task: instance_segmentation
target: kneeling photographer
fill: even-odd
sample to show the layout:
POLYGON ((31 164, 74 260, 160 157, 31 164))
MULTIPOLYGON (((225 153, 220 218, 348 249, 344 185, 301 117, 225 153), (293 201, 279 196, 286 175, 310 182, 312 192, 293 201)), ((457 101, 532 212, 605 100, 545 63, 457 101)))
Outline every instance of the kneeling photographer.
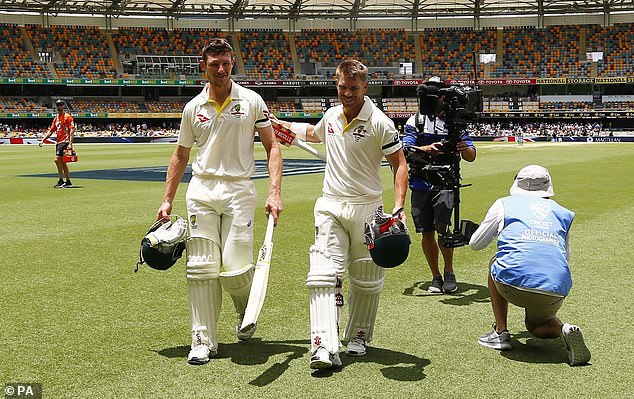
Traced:
POLYGON ((410 173, 411 211, 416 231, 422 233, 422 249, 432 274, 432 282, 428 289, 429 293, 452 293, 458 289, 453 268, 453 247, 465 244, 452 239, 451 220, 454 207, 458 205, 460 182, 459 168, 460 158, 472 163, 476 157, 476 149, 466 129, 467 122, 474 119, 478 106, 478 91, 467 87, 461 88, 444 84, 439 77, 434 76, 417 88, 417 92, 420 111, 408 119, 404 128, 403 141, 410 173), (444 274, 439 271, 439 251, 444 259, 444 274))

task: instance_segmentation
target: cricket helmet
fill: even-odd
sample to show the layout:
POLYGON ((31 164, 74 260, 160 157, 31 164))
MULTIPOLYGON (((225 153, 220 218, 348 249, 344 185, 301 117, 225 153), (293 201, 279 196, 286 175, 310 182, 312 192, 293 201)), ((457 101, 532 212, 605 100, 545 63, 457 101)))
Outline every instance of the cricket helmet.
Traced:
POLYGON ((182 255, 185 249, 185 244, 187 237, 187 223, 181 218, 177 216, 173 216, 170 220, 158 220, 152 225, 142 240, 139 253, 139 260, 135 272, 138 271, 138 267, 144 263, 150 267, 157 270, 166 270, 172 267, 182 255))
POLYGON ((392 215, 383 213, 382 206, 380 206, 374 215, 370 215, 366 220, 365 237, 366 241, 372 260, 379 266, 385 268, 392 268, 401 265, 407 259, 411 242, 407 227, 397 216, 399 211, 392 215))

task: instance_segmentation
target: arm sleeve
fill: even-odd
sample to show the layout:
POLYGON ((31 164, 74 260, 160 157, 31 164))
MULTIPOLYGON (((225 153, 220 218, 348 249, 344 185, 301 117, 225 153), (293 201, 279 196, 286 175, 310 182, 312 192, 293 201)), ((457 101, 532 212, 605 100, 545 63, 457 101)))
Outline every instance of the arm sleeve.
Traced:
POLYGON ((381 123, 382 127, 381 149, 384 155, 389 155, 398 151, 403 146, 399 138, 398 131, 394 125, 393 121, 386 116, 383 116, 381 123))
POLYGON ((56 130, 56 125, 57 117, 55 117, 52 122, 49 129, 51 132, 55 132, 57 129, 56 130))
POLYGON ((192 107, 186 106, 183 111, 181 121, 179 134, 177 144, 183 147, 187 148, 191 148, 195 140, 192 127, 192 107))
POLYGON ((255 115, 255 128, 262 128, 270 126, 271 122, 269 118, 269 111, 267 106, 263 99, 258 95, 254 105, 255 115))
POLYGON ((319 139, 322 143, 326 143, 325 136, 325 127, 326 123, 325 122, 326 118, 329 113, 329 109, 323 116, 321 120, 320 119, 314 127, 314 133, 319 139))
POLYGON ((404 130, 403 143, 404 147, 406 148, 410 146, 416 145, 417 138, 419 133, 416 124, 416 115, 414 115, 409 118, 404 126, 404 130))
POLYGON ((475 231, 470 240, 469 245, 473 250, 480 250, 484 248, 495 239, 504 226, 504 207, 502 201, 498 198, 489 209, 484 219, 476 231, 475 231))
POLYGON ((470 136, 470 132, 466 130, 465 130, 461 132, 461 136, 460 139, 465 142, 468 146, 474 149, 476 149, 476 148, 471 137, 470 136))

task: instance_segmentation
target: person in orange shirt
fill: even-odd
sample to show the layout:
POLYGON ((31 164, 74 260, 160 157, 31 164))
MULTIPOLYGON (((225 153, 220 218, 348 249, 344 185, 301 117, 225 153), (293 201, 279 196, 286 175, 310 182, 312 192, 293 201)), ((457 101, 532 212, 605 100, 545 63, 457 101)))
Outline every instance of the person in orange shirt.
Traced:
POLYGON ((39 143, 40 148, 46 139, 55 133, 57 138, 56 142, 55 163, 57 167, 59 178, 58 182, 54 186, 54 188, 72 188, 69 169, 67 165, 63 160, 64 151, 68 148, 72 150, 73 146, 74 131, 75 127, 73 117, 69 114, 65 113, 65 103, 61 100, 56 100, 56 106, 58 114, 54 119, 46 134, 39 143), (63 180, 65 176, 66 181, 63 180))

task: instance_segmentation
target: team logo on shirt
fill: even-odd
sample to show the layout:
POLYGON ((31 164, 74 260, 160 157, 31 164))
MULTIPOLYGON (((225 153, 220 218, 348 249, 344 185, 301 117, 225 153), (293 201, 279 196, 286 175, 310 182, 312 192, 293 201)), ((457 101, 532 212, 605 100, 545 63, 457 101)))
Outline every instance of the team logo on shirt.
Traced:
POLYGON ((190 215, 190 219, 189 217, 190 222, 190 226, 192 229, 196 229, 198 227, 197 222, 197 218, 196 214, 190 215))
POLYGON ((359 126, 353 130, 352 135, 354 139, 355 142, 358 142, 367 137, 367 130, 366 130, 364 125, 360 125, 362 126, 359 126))
POLYGON ((201 124, 204 124, 210 120, 210 118, 200 113, 196 115, 196 116, 201 124))
POLYGON ((327 134, 330 135, 334 135, 335 133, 331 123, 328 123, 327 130, 327 134))
POLYGON ((246 113, 243 111, 240 103, 239 103, 237 104, 236 104, 231 108, 230 113, 234 118, 238 119, 242 119, 246 117, 246 113))
POLYGON ((530 207, 531 212, 539 219, 542 220, 549 214, 550 210, 550 204, 546 202, 538 201, 533 201, 535 202, 531 202, 530 207))

